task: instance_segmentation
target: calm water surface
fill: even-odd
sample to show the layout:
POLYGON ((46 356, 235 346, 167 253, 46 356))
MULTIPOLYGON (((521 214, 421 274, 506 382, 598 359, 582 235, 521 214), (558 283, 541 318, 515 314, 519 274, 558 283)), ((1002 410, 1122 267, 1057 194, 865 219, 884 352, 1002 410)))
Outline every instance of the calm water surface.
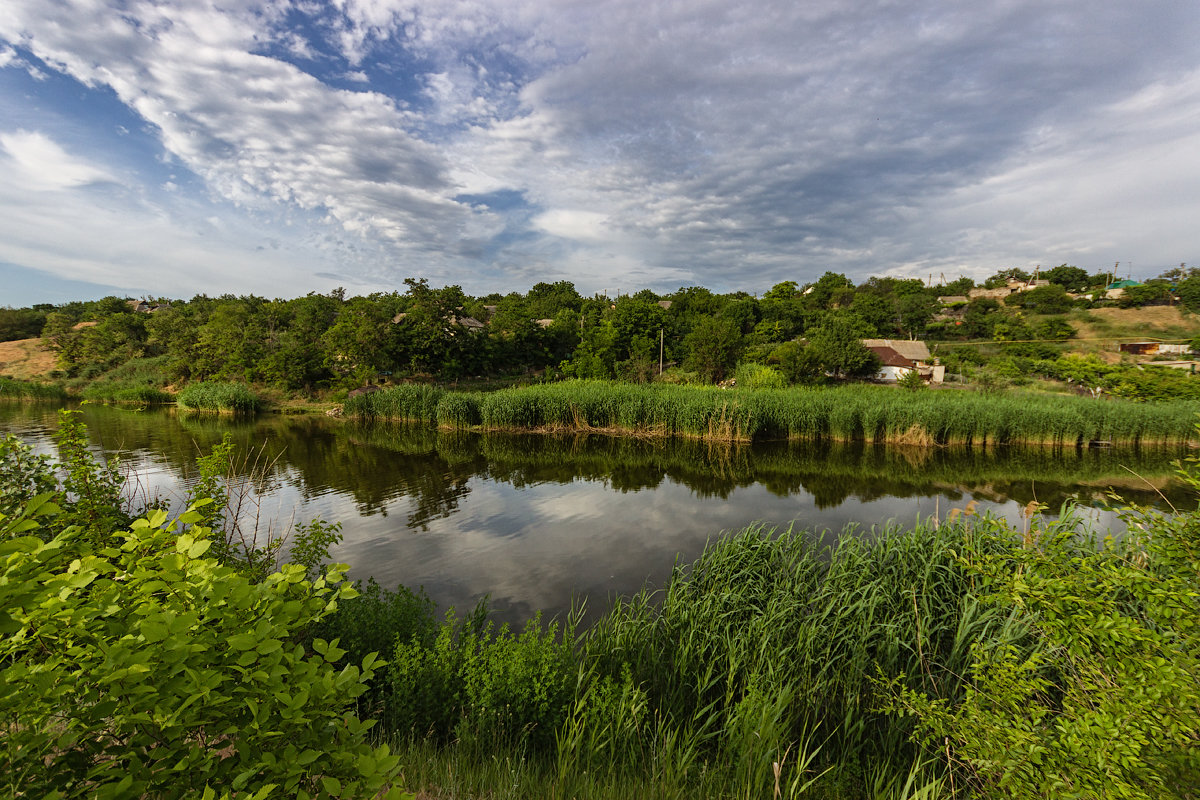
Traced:
MULTIPOLYGON (((1171 480, 1173 453, 1029 450, 989 452, 786 443, 735 447, 630 438, 450 434, 413 426, 364 425, 321 417, 266 416, 250 420, 85 406, 82 413, 97 451, 119 456, 137 492, 181 501, 196 472, 193 460, 230 433, 249 463, 257 463, 266 479, 254 485, 252 511, 260 516, 260 529, 319 518, 342 522, 344 539, 331 556, 352 566, 352 577, 373 577, 386 586, 422 586, 441 607, 468 608, 486 594, 500 619, 519 622, 539 609, 557 615, 585 596, 593 613, 606 608, 612 596, 664 581, 677 559, 694 560, 709 538, 756 521, 822 531, 858 525, 863 536, 892 522, 904 525, 975 502, 978 507, 1022 525, 1021 510, 1034 499, 1055 509, 1069 499, 1085 505, 1087 517, 1103 528, 1120 529, 1115 515, 1104 507, 1104 492, 1115 486, 1126 499, 1144 504, 1189 503, 1185 491, 1171 480)), ((57 410, 48 406, 0 404, 0 431, 10 432, 50 453, 57 410)))

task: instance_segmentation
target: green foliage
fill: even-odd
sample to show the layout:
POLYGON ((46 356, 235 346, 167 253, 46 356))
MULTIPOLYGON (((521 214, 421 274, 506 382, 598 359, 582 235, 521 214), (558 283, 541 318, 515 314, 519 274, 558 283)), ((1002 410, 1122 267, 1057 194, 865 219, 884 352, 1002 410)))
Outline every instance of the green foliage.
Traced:
POLYGON ((400 419, 427 422, 438 422, 438 408, 441 401, 446 394, 445 390, 426 384, 402 384, 371 392, 367 392, 348 399, 343 405, 343 411, 348 417, 400 419))
MULTIPOLYGON (((3 782, 9 796, 104 797, 212 797, 213 789, 258 797, 273 791, 294 797, 365 797, 386 789, 398 769, 386 745, 374 748, 367 743, 369 726, 347 710, 380 665, 374 658, 340 668, 337 641, 313 640, 311 653, 295 643, 294 635, 354 594, 336 569, 311 584, 296 565, 256 583, 205 555, 211 545, 194 511, 173 522, 160 510, 115 536, 115 546, 97 547, 81 528, 73 525, 48 542, 29 535, 31 515, 1 521, 0 576, 0 709, 5 729, 3 782)), ((36 512, 54 514, 39 497, 29 505, 36 512)))
POLYGON ((187 385, 178 393, 177 400, 180 407, 191 410, 224 411, 241 414, 254 414, 261 408, 261 401, 245 384, 225 382, 201 382, 187 385))
POLYGON ((1165 304, 1170 302, 1171 292, 1169 285, 1163 282, 1126 287, 1117 301, 1118 306, 1122 308, 1130 308, 1156 304, 1165 304))
POLYGON ((1177 293, 1182 304, 1190 311, 1194 313, 1200 313, 1200 274, 1194 274, 1179 282, 1177 289, 1177 293))
POLYGON ((897 384, 899 387, 910 391, 919 391, 928 388, 927 384, 918 371, 914 370, 908 370, 898 379, 897 384))
POLYGON ((1094 285, 1092 280, 1085 270, 1064 264, 1041 272, 1041 277, 1071 292, 1082 292, 1094 285))
MULTIPOLYGON (((1075 446, 1095 439, 1127 444, 1181 444, 1192 440, 1194 405, 1186 400, 1151 404, 1097 403, 1086 398, 1038 395, 1013 398, 998 395, 1006 384, 995 372, 983 372, 974 380, 981 393, 949 392, 896 393, 891 387, 854 385, 827 388, 743 389, 726 390, 659 383, 643 386, 597 381, 570 381, 477 394, 439 394, 438 404, 429 410, 427 397, 422 418, 443 420, 448 427, 465 427, 453 420, 478 419, 483 429, 516 430, 569 430, 618 429, 664 436, 682 436, 718 440, 784 439, 894 441, 911 441, 914 425, 937 444, 1047 444, 1075 446), (440 410, 443 398, 454 397, 444 415, 440 410)), ((353 412, 366 418, 387 417, 392 406, 387 390, 359 397, 353 412)), ((1190 380, 1199 388, 1200 382, 1182 373, 1156 379, 1190 380)))
POLYGON ((754 363, 739 364, 735 374, 735 379, 738 386, 749 389, 781 389, 787 387, 787 381, 781 373, 771 367, 754 363))
POLYGON ((32 400, 38 400, 61 401, 67 398, 62 386, 42 384, 0 376, 0 398, 12 398, 32 400))
POLYGON ((390 699, 384 717, 400 732, 431 736, 444 742, 453 736, 460 742, 484 752, 516 746, 540 752, 549 749, 574 697, 577 666, 572 625, 560 635, 556 624, 543 626, 539 617, 529 621, 518 636, 505 625, 496 633, 480 608, 463 622, 449 616, 431 644, 418 636, 397 642, 390 669, 390 699))
POLYGON ((306 576, 311 580, 315 580, 329 556, 329 549, 342 541, 341 522, 326 522, 318 517, 306 523, 300 522, 294 524, 291 531, 288 559, 290 563, 304 567, 306 576))
POLYGON ((0 309, 0 342, 39 337, 46 322, 47 312, 43 310, 28 308, 14 309, 6 307, 0 309))
POLYGON ((700 320, 685 339, 684 344, 688 354, 683 366, 687 370, 696 372, 708 381, 714 383, 724 379, 728 371, 732 369, 743 346, 742 333, 736 320, 706 317, 700 320))
MULTIPOLYGON (((1195 549, 1200 522, 1197 512, 1164 515, 1128 511, 1129 532, 1124 538, 1099 541, 1080 535, 1069 513, 1055 523, 1033 525, 1023 535, 992 519, 976 524, 970 535, 999 544, 999 549, 960 556, 963 566, 981 582, 982 601, 1012 611, 1014 622, 1029 633, 1022 644, 985 639, 973 645, 970 684, 960 698, 931 697, 925 692, 900 689, 893 707, 918 716, 920 740, 963 766, 966 778, 984 794, 1020 798, 1068 797, 1157 798, 1186 795, 1200 775, 1194 744, 1200 732, 1200 561, 1195 549)), ((1194 471, 1184 477, 1198 490, 1200 479, 1194 471)))
POLYGON ((836 377, 866 376, 872 374, 878 369, 879 359, 861 343, 862 338, 870 336, 871 332, 866 324, 854 314, 831 313, 824 318, 819 326, 812 331, 808 346, 811 356, 827 372, 836 377))
POLYGON ((0 441, 0 516, 13 517, 28 499, 39 495, 50 494, 57 490, 58 482, 49 455, 35 455, 32 447, 24 444, 14 436, 6 433, 0 441))
POLYGON ((95 402, 143 405, 173 403, 175 398, 164 389, 167 382, 169 360, 165 355, 147 358, 137 358, 127 361, 115 368, 86 382, 80 394, 84 399, 95 402))
POLYGON ((115 456, 106 462, 98 462, 92 455, 86 427, 79 419, 79 412, 65 409, 59 413, 59 427, 53 435, 58 451, 58 465, 63 474, 61 482, 60 495, 64 505, 69 511, 72 523, 81 527, 83 537, 98 545, 105 543, 113 531, 131 522, 123 496, 124 479, 119 470, 119 462, 115 456))

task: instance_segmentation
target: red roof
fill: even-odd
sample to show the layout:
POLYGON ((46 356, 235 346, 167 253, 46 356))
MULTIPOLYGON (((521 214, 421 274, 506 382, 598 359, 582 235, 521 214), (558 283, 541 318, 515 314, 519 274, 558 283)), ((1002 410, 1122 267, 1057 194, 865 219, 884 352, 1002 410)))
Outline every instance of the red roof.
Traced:
POLYGON ((884 346, 872 346, 867 348, 879 358, 883 366, 911 368, 915 367, 915 362, 902 356, 892 348, 884 346))

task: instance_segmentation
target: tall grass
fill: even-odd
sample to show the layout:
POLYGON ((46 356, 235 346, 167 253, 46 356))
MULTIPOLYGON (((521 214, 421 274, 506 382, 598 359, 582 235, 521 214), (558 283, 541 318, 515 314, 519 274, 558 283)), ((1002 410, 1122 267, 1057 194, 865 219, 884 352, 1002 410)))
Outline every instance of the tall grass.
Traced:
POLYGON ((450 616, 438 632, 410 633, 410 621, 392 653, 383 719, 419 782, 439 786, 437 796, 554 797, 910 797, 937 787, 939 776, 909 739, 914 727, 907 717, 882 713, 884 682, 894 679, 917 691, 954 702, 963 692, 975 641, 1021 643, 1026 634, 1003 607, 981 605, 958 556, 1005 544, 971 537, 967 526, 949 524, 866 532, 848 529, 836 539, 754 526, 712 541, 696 563, 679 566, 662 594, 644 592, 621 602, 585 634, 532 620, 522 633, 493 632, 478 610, 463 621, 450 616))
POLYGON ((42 384, 0 376, 0 398, 31 400, 61 401, 66 399, 66 393, 62 387, 54 384, 42 384))
POLYGON ((344 405, 347 416, 420 420, 458 429, 603 431, 735 441, 797 439, 981 446, 1033 444, 1074 447, 1096 442, 1138 446, 1146 444, 1180 446, 1195 438, 1196 404, 1184 401, 1150 404, 1031 394, 991 395, 954 391, 910 393, 887 387, 861 385, 815 388, 736 390, 668 385, 639 385, 593 381, 568 381, 485 393, 447 393, 428 386, 400 386, 353 398, 344 405))
POLYGON ((168 356, 158 356, 132 359, 100 375, 88 379, 80 378, 68 382, 68 391, 90 401, 115 404, 149 405, 174 403, 176 398, 164 389, 168 382, 165 371, 168 356))
POLYGON ((184 409, 230 412, 240 414, 254 414, 261 408, 261 400, 243 384, 224 382, 201 382, 185 386, 177 396, 178 405, 184 409))
POLYGON ((403 384, 359 395, 347 399, 343 406, 343 413, 350 417, 407 420, 433 423, 438 421, 437 412, 438 404, 446 393, 444 390, 425 384, 403 384))

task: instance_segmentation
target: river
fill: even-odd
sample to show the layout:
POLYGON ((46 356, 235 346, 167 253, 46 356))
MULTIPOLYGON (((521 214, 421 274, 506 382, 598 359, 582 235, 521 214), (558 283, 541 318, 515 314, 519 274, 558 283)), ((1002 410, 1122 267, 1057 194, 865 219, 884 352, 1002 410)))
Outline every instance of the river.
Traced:
MULTIPOLYGON (((890 523, 905 525, 969 505, 1023 526, 1023 509, 1034 500, 1055 511, 1067 500, 1079 503, 1092 524, 1119 532, 1121 525, 1104 497, 1114 487, 1129 501, 1162 507, 1196 502, 1171 478, 1178 453, 1035 449, 990 451, 799 443, 728 446, 691 441, 607 437, 454 434, 408 425, 368 425, 316 416, 264 415, 252 420, 160 410, 136 411, 86 405, 81 410, 97 454, 117 455, 138 498, 166 497, 178 510, 196 473, 194 459, 230 433, 245 464, 247 512, 258 517, 261 532, 317 517, 342 523, 343 541, 330 552, 334 560, 350 564, 352 577, 423 588, 440 607, 468 608, 486 594, 498 619, 518 623, 538 610, 560 615, 585 597, 592 615, 607 607, 612 597, 664 582, 677 560, 694 560, 710 538, 756 521, 823 532, 858 525, 857 535, 871 536, 890 523)), ((43 405, 1 403, 0 429, 51 453, 58 409, 43 405)))

